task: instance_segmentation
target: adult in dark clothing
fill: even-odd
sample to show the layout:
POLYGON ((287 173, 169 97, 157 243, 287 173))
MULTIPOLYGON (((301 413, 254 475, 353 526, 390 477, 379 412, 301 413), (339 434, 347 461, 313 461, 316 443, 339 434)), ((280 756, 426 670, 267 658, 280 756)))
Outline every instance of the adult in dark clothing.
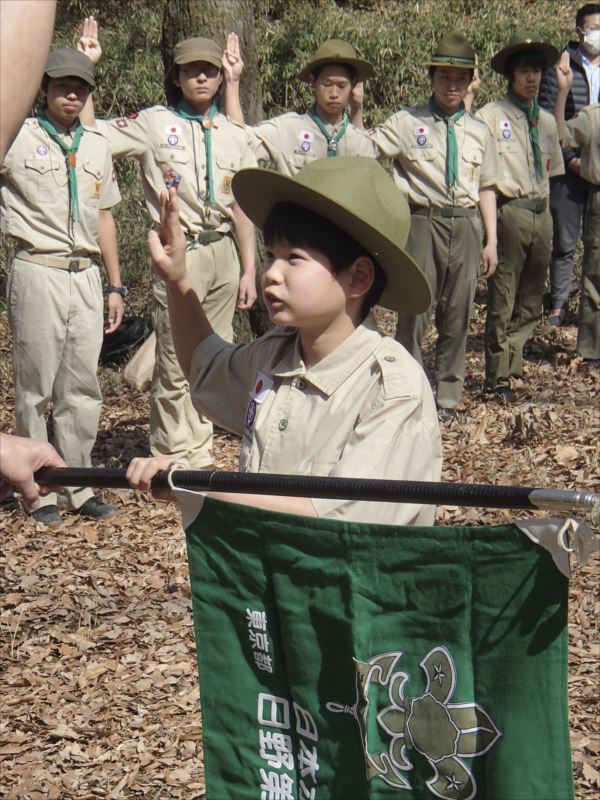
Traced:
MULTIPOLYGON (((554 224, 553 245, 550 269, 551 289, 551 312, 547 322, 551 325, 558 326, 563 325, 571 285, 574 257, 583 213, 590 185, 580 174, 581 159, 579 149, 564 148, 565 174, 551 179, 550 206, 554 224)), ((573 73, 573 83, 565 104, 565 120, 572 119, 584 106, 600 101, 600 3, 588 3, 579 9, 576 16, 576 30, 578 41, 569 42, 565 50, 569 55, 571 69, 573 73)), ((556 69, 554 65, 543 74, 539 95, 539 104, 552 113, 556 99, 557 89, 556 69)))

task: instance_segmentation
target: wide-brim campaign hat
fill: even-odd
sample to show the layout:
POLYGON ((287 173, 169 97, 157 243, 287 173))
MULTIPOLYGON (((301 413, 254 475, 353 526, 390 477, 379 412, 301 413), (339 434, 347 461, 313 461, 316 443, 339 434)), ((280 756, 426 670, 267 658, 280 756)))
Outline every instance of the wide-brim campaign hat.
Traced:
POLYGON ((461 31, 454 31, 441 39, 438 43, 434 52, 428 61, 424 62, 422 66, 432 67, 441 66, 448 66, 467 69, 475 69, 476 65, 476 54, 474 49, 461 31))
POLYGON ((532 34, 525 32, 517 32, 512 36, 507 45, 495 54, 491 60, 491 66, 493 70, 503 75, 506 75, 506 63, 509 58, 514 55, 535 52, 539 52, 543 54, 546 62, 546 67, 551 66, 559 60, 560 56, 559 50, 552 45, 541 41, 532 34))
POLYGON ((347 65, 353 67, 356 71, 356 80, 363 81, 373 76, 374 72, 373 66, 367 61, 358 57, 353 47, 346 41, 339 39, 331 39, 323 43, 317 50, 311 60, 302 70, 298 75, 298 79, 308 82, 314 70, 327 64, 336 63, 347 65))
POLYGON ((427 310, 431 302, 431 291, 428 281, 418 265, 404 250, 410 227, 410 212, 406 199, 383 168, 373 159, 365 157, 338 157, 327 159, 317 159, 291 177, 269 170, 256 168, 242 169, 235 174, 232 184, 234 196, 242 210, 261 229, 276 203, 292 203, 316 213, 337 226, 364 247, 365 251, 378 261, 388 279, 379 304, 404 314, 418 314, 427 310))
POLYGON ((178 42, 175 46, 173 52, 173 64, 180 65, 195 62, 204 62, 209 63, 219 68, 222 68, 223 49, 218 46, 213 40, 201 37, 195 37, 178 42))
POLYGON ((70 48, 64 48, 53 51, 49 54, 45 69, 44 74, 51 78, 73 77, 81 79, 93 89, 95 88, 94 75, 94 66, 88 56, 77 50, 70 48))

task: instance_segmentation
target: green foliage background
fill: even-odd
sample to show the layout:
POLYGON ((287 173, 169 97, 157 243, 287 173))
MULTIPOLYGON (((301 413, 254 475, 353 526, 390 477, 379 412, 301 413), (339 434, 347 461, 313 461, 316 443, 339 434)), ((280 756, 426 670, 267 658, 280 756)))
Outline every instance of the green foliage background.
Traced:
MULTIPOLYGON (((376 124, 401 106, 415 104, 428 96, 427 70, 420 66, 439 38, 454 29, 462 29, 479 53, 482 86, 477 100, 478 106, 503 93, 503 81, 488 68, 490 59, 516 29, 526 29, 561 48, 572 35, 576 10, 582 2, 568 3, 549 0, 351 0, 347 2, 330 0, 255 0, 257 40, 265 118, 290 110, 304 109, 310 102, 310 91, 294 77, 325 38, 344 38, 351 41, 361 56, 367 58, 376 67, 376 77, 367 83, 365 105, 367 124, 376 124)), ((160 50, 162 16, 165 0, 105 0, 88 3, 83 0, 58 0, 55 46, 73 46, 83 17, 92 13, 99 21, 101 43, 105 54, 97 70, 96 108, 98 116, 117 116, 163 101, 163 69, 160 50)), ((146 213, 135 162, 120 162, 116 166, 123 201, 116 209, 124 281, 134 286, 149 279, 145 242, 149 219, 146 213)), ((12 246, 3 236, 0 245, 0 283, 3 287, 12 246)), ((201 35, 201 31, 190 31, 190 35, 201 35)))

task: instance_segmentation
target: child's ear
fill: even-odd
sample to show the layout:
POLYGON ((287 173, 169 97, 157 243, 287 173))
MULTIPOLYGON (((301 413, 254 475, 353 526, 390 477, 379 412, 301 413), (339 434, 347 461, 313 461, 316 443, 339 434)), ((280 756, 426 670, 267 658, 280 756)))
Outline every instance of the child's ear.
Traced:
POLYGON ((367 256, 359 256, 350 267, 349 296, 358 298, 363 296, 368 293, 373 284, 375 276, 375 268, 372 260, 367 256))

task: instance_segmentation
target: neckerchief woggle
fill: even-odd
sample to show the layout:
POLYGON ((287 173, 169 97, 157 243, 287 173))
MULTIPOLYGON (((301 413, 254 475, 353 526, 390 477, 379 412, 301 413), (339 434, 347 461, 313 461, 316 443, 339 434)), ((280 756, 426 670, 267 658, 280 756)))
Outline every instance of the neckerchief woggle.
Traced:
POLYGON ((198 112, 186 101, 182 100, 178 106, 174 113, 183 119, 194 120, 200 123, 203 134, 205 148, 208 192, 210 206, 215 206, 212 154, 212 130, 213 126, 212 119, 217 115, 217 107, 214 101, 207 114, 203 115, 198 112))
POLYGON ((447 184, 450 188, 458 185, 458 145, 454 126, 456 122, 462 118, 467 111, 462 103, 459 110, 453 114, 448 114, 441 109, 435 100, 434 95, 429 98, 429 109, 435 116, 445 122, 447 131, 447 147, 446 174, 447 184))
POLYGON ((538 178, 543 178, 543 169, 540 145, 539 144, 539 127, 540 109, 537 96, 532 97, 532 101, 528 103, 519 98, 510 87, 508 90, 508 98, 514 105, 526 114, 529 128, 530 137, 538 178))
POLYGON ((347 114, 344 114, 341 125, 333 136, 328 130, 326 125, 320 117, 315 104, 308 112, 308 114, 323 134, 327 140, 328 146, 327 153, 327 157, 337 157, 337 152, 338 144, 345 133, 349 122, 347 114))
POLYGON ((54 124, 49 118, 44 109, 37 118, 40 126, 56 144, 57 143, 65 155, 67 170, 69 192, 70 220, 71 226, 80 219, 77 176, 76 171, 76 155, 84 130, 78 118, 74 131, 72 133, 73 138, 70 146, 61 138, 57 129, 54 124))

